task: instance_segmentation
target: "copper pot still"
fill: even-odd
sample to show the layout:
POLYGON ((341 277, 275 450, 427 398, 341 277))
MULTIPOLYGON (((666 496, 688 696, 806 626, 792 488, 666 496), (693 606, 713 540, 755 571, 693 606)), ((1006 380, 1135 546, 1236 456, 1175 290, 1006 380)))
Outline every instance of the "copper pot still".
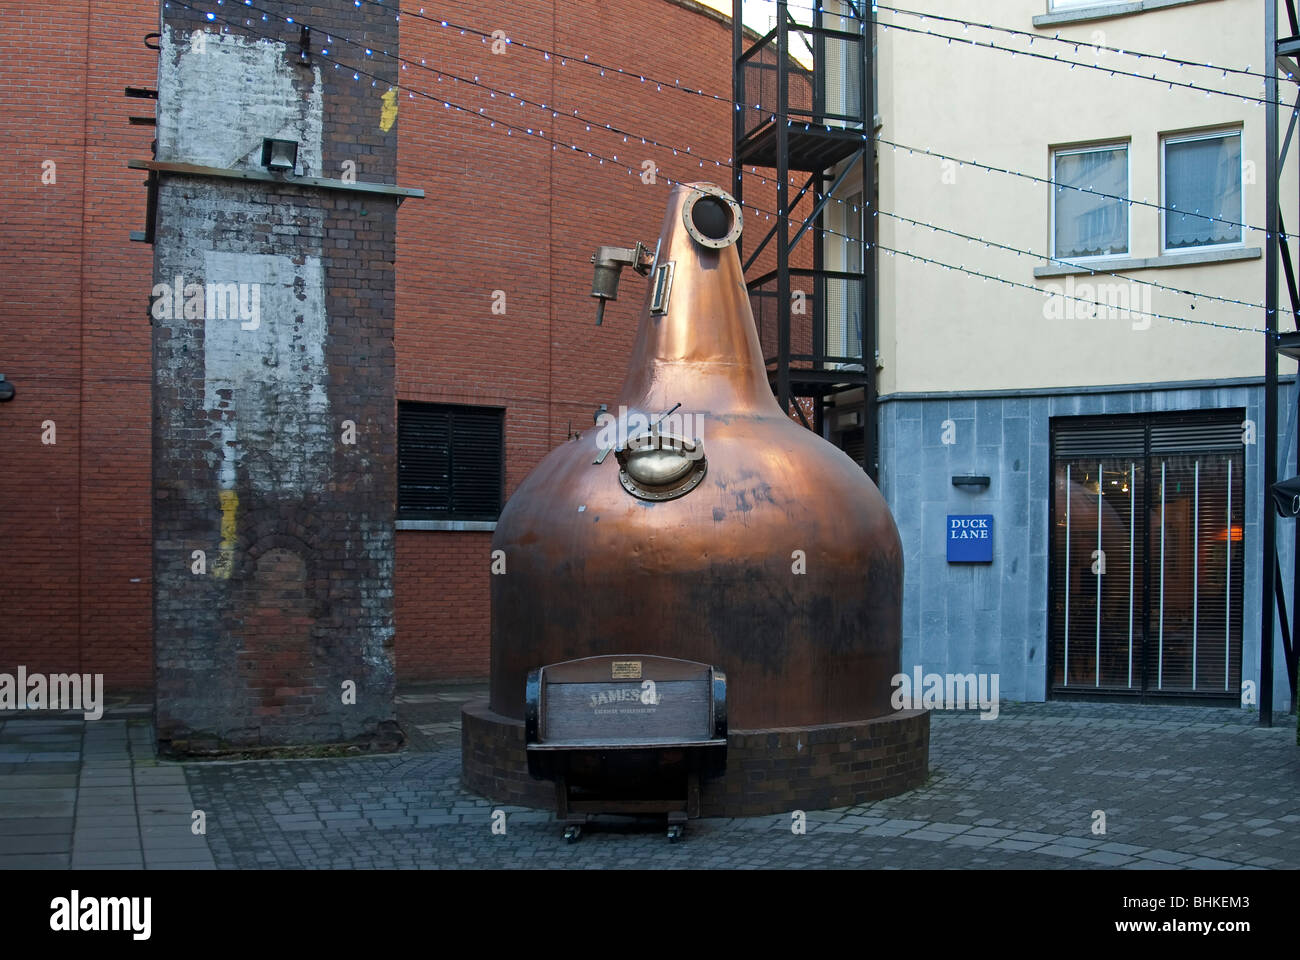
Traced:
POLYGON ((651 654, 707 662, 727 672, 731 727, 746 730, 866 720, 890 713, 891 678, 900 671, 902 554, 898 530, 876 485, 844 452, 784 415, 769 386, 736 245, 744 222, 741 207, 716 185, 696 183, 673 188, 656 251, 601 247, 592 295, 608 300, 616 290, 620 265, 649 276, 645 302, 622 390, 602 423, 551 451, 520 485, 500 515, 491 548, 504 552, 505 570, 491 577, 491 709, 522 720, 527 671, 541 665, 598 654, 651 654))

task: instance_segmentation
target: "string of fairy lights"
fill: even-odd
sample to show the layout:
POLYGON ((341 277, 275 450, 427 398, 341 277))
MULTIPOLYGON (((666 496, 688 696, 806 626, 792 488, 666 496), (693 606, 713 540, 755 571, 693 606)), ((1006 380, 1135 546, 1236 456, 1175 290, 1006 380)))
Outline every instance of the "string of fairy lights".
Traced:
MULTIPOLYGON (((911 155, 918 154, 989 172, 1015 177, 1050 186, 1058 190, 1070 190, 1124 203, 1129 206, 1138 206, 1163 212, 1189 216, 1189 212, 1144 199, 1140 200, 1091 188, 1068 184, 1025 172, 984 163, 971 159, 964 159, 928 148, 900 143, 878 136, 876 142, 895 151, 902 150, 911 155)), ((1261 233, 1268 233, 1266 228, 1235 220, 1213 216, 1195 211, 1190 214, 1202 219, 1261 233)))
MULTIPOLYGON (((380 50, 381 54, 401 62, 403 70, 415 66, 450 80, 486 89, 494 99, 499 95, 515 101, 522 105, 529 105, 551 113, 553 118, 576 119, 589 125, 594 124, 608 131, 633 139, 637 139, 644 145, 653 145, 672 151, 675 157, 682 153, 698 159, 690 146, 673 145, 626 130, 612 124, 584 116, 579 109, 574 109, 571 113, 561 114, 544 103, 529 100, 483 82, 476 76, 471 79, 437 68, 429 67, 423 57, 417 65, 414 60, 390 53, 386 50, 380 50)), ((893 142, 879 137, 878 142, 895 149, 926 153, 959 163, 979 167, 986 170, 1022 176, 1027 179, 1049 184, 1059 190, 1069 190, 1135 205, 1148 207, 1166 212, 1185 215, 1189 212, 1145 200, 1135 201, 1123 196, 1080 185, 1063 183, 972 161, 966 161, 930 150, 893 142)), ((1193 215, 1206 220, 1266 234, 1267 229, 1226 218, 1217 217, 1191 210, 1193 215)), ((497 39, 491 33, 442 20, 437 23, 457 29, 463 34, 469 33, 479 36, 484 42, 497 39)), ((372 56, 375 52, 362 42, 339 35, 338 39, 365 52, 365 56, 372 56)), ((264 21, 279 16, 256 6, 251 0, 242 0, 243 6, 261 13, 264 21)), ((712 163, 719 168, 732 166, 732 158, 728 157, 726 161, 705 158, 704 163, 712 163)), ((360 6, 365 3, 385 9, 394 9, 376 0, 354 0, 355 5, 360 6)), ((628 76, 641 76, 615 68, 592 64, 600 67, 602 77, 606 75, 606 70, 615 70, 628 76)), ((677 88, 687 92, 697 93, 721 100, 725 98, 688 88, 677 88)), ((831 197, 832 202, 845 203, 841 198, 831 197)), ((760 181, 764 186, 770 181, 760 176, 760 181)), ((790 126, 798 126, 796 121, 787 121, 790 126)), ((509 37, 502 38, 505 43, 513 42, 509 37)), ((803 127, 806 131, 812 125, 804 123, 803 127)), ((334 35, 329 35, 329 42, 333 42, 334 35)), ((414 16, 408 11, 404 11, 407 16, 414 16)), ((220 6, 225 0, 217 0, 220 6)), ((423 17, 433 22, 433 18, 423 17)), ((964 24, 969 21, 956 21, 964 24)), ((585 60, 577 62, 591 63, 585 60)), ((791 180, 792 185, 798 185, 791 180)))
MULTIPOLYGON (((1154 74, 1148 75, 1102 64, 1071 60, 1057 55, 1005 46, 995 43, 892 23, 877 21, 883 31, 894 30, 928 36, 939 39, 1008 53, 1013 57, 1022 56, 1103 72, 1111 76, 1120 76, 1163 84, 1170 89, 1180 88, 1233 98, 1260 105, 1271 104, 1287 107, 1292 105, 1285 102, 1203 86, 1194 82, 1174 80, 1154 74)), ((971 27, 1027 38, 1031 47, 1035 40, 1053 42, 1071 46, 1076 53, 1082 48, 1090 48, 1099 53, 1111 53, 1164 62, 1179 68, 1188 66, 1220 72, 1224 79, 1230 74, 1267 79, 1267 75, 1247 68, 1227 67, 1185 59, 1109 46, 1102 43, 1036 34, 1002 26, 876 4, 876 9, 962 27, 965 33, 971 27)), ((788 3, 788 7, 802 11, 844 16, 842 12, 831 8, 788 3)), ((1300 82, 1298 78, 1289 72, 1283 75, 1285 79, 1300 82)), ((811 29, 811 25, 795 22, 792 27, 811 29)))
MULTIPOLYGON (((675 157, 684 154, 698 161, 701 167, 709 163, 720 169, 731 167, 732 158, 728 157, 725 161, 706 157, 701 159, 691 146, 674 145, 586 116, 578 109, 562 114, 542 102, 534 101, 483 82, 477 74, 471 79, 428 65, 423 57, 416 63, 413 59, 391 54, 384 49, 381 54, 401 62, 402 70, 415 66, 439 77, 485 90, 495 99, 499 95, 523 105, 530 106, 550 113, 552 118, 575 119, 586 124, 586 129, 590 132, 592 124, 623 137, 625 144, 634 138, 644 145, 652 145, 671 151, 675 157)), ((1179 214, 1189 213, 1172 207, 1145 201, 1133 201, 1126 197, 1077 185, 1065 184, 1025 174, 1026 178, 1049 184, 1061 190, 1073 190, 1123 202, 1127 204, 1151 207, 1164 212, 1179 214)), ((1263 233, 1266 229, 1226 218, 1216 217, 1192 211, 1195 216, 1210 221, 1263 233)), ((1047 256, 1005 245, 979 240, 991 247, 997 247, 1024 255, 1066 264, 1066 260, 1047 256)), ((1184 289, 1148 281, 1133 281, 1180 294, 1190 293, 1184 289)), ((337 39, 373 55, 373 51, 363 43, 338 34, 337 39)), ((1205 299, 1217 299, 1222 302, 1254 307, 1262 305, 1239 300, 1205 295, 1205 299)), ((894 148, 916 152, 921 149, 882 139, 878 141, 894 148)), ((248 0, 243 5, 247 8, 266 14, 270 14, 248 0)), ((984 169, 1010 173, 1019 173, 976 163, 971 163, 984 169)), ((829 197, 831 202, 843 205, 849 201, 838 197, 829 197)), ((953 233, 931 224, 923 224, 932 229, 953 233)), ((770 180, 760 175, 760 184, 767 185, 770 180)), ((1094 271, 1108 276, 1119 276, 1108 271, 1094 271)), ((920 152, 955 160, 926 150, 920 152)), ((377 6, 386 6, 374 0, 365 1, 377 6)), ((898 218, 910 223, 919 223, 904 217, 898 218)), ((482 31, 477 31, 485 37, 492 36, 482 31)), ((334 42, 335 36, 331 35, 328 42, 334 42)), ((882 210, 884 216, 895 216, 882 210)), ((798 186, 797 182, 791 181, 791 185, 798 186)), ((751 168, 757 175, 757 168, 751 168)))
MULTIPOLYGON (((726 104, 730 108, 733 104, 732 98, 689 86, 683 86, 679 78, 669 81, 663 78, 657 78, 648 72, 630 70, 591 59, 589 54, 578 55, 551 49, 508 36, 504 38, 505 44, 541 54, 544 60, 557 62, 562 67, 572 64, 581 65, 600 71, 600 76, 619 76, 638 79, 642 84, 654 84, 656 92, 669 91, 701 97, 726 104)), ((477 36, 485 44, 500 38, 493 36, 491 32, 450 21, 441 17, 426 15, 423 6, 417 11, 403 9, 375 0, 354 0, 354 5, 359 6, 363 3, 396 12, 397 20, 403 15, 430 23, 444 29, 459 31, 461 35, 477 36)))
MULTIPOLYGON (((408 97, 413 99, 417 96, 432 102, 441 102, 446 109, 457 111, 487 122, 493 128, 501 124, 509 137, 516 132, 550 143, 553 151, 564 149, 597 161, 601 165, 605 165, 608 160, 611 167, 622 167, 628 175, 638 176, 640 171, 626 166, 626 160, 620 160, 616 154, 609 157, 586 150, 578 145, 546 136, 544 130, 519 126, 489 115, 484 108, 475 109, 455 103, 442 96, 433 94, 402 84, 329 56, 326 49, 317 55, 334 64, 336 70, 343 68, 353 71, 353 80, 360 81, 363 76, 371 81, 372 87, 381 82, 408 93, 408 97)), ((900 256, 910 260, 961 273, 973 277, 1029 291, 1041 296, 1048 291, 1035 285, 1020 282, 969 268, 962 264, 953 264, 906 250, 895 249, 882 244, 875 244, 877 249, 889 256, 900 256)), ((958 232, 933 224, 925 223, 882 211, 878 211, 881 215, 888 216, 911 225, 941 232, 989 247, 1006 250, 1020 255, 1051 260, 1071 266, 1078 266, 1068 261, 1060 260, 958 232)), ((509 99, 518 101, 520 106, 529 105, 550 111, 555 119, 577 119, 585 123, 584 119, 576 115, 561 114, 539 103, 521 98, 513 94, 488 87, 476 77, 471 81, 428 66, 422 60, 420 66, 432 73, 451 78, 455 82, 462 82, 487 89, 491 94, 502 93, 509 99)), ((1243 332, 1265 332, 1259 328, 1220 323, 1165 314, 1149 311, 1139 311, 1138 315, 1177 323, 1243 332)), ((1200 299, 1216 301, 1259 309, 1261 305, 1210 294, 1203 294, 1168 286, 1150 281, 1134 281, 1126 276, 1124 279, 1200 299)), ((623 135, 626 142, 635 139, 644 144, 655 143, 673 151, 675 157, 684 154, 703 168, 706 159, 702 159, 689 150, 678 149, 628 131, 624 131, 609 124, 598 124, 605 130, 623 135)), ((240 28, 239 23, 210 11, 205 11, 183 0, 168 0, 166 6, 173 2, 202 15, 210 22, 220 21, 231 27, 240 28)), ((261 19, 267 23, 282 19, 287 25, 312 27, 291 17, 282 17, 256 8, 250 0, 242 0, 242 4, 231 4, 263 12, 261 19)), ((744 203, 745 207, 764 216, 768 221, 774 215, 781 219, 792 220, 781 211, 774 213, 750 203, 744 203)), ((374 50, 357 41, 340 36, 341 41, 364 51, 367 57, 374 56, 374 50)), ((1071 297, 1075 302, 1110 309, 1114 309, 1114 304, 1077 297, 1071 297)), ((825 234, 839 237, 847 242, 862 243, 861 239, 829 229, 821 231, 825 234)), ((401 62, 403 70, 414 62, 381 51, 382 55, 401 62)), ((280 42, 281 38, 250 30, 255 36, 280 42)), ((686 183, 664 175, 663 180, 669 184, 686 183)), ((1009 171, 992 167, 985 167, 990 170, 1021 175, 1016 171, 1009 171)), ((888 144, 898 149, 912 149, 900 144, 888 144)), ((1107 271, 1089 271, 1093 273, 1118 276, 1107 271)), ((327 32, 328 43, 334 43, 334 35, 327 32)), ((252 21, 245 18, 244 27, 251 28, 252 21)), ((641 76, 629 71, 619 71, 628 76, 641 76)), ((707 160, 717 166, 724 166, 721 161, 707 160)), ((688 91, 688 88, 676 86, 670 89, 688 91)), ((930 151, 921 151, 936 156, 943 156, 930 151)), ((224 6, 224 0, 217 0, 217 5, 224 6)), ((483 32, 465 28, 464 32, 483 32)), ((361 6, 360 0, 354 0, 355 5, 361 6)), ((842 203, 848 202, 835 198, 830 198, 842 203)), ((708 95, 698 90, 698 95, 708 95)), ((374 4, 375 0, 364 0, 374 4)), ((587 129, 591 130, 591 125, 587 123, 587 129)), ((1086 192, 1097 192, 1081 188, 1086 192)), ((492 37, 491 33, 482 35, 492 37)), ((1032 179, 1043 180, 1026 175, 1032 179)))
MULTIPOLYGON (((1071 46, 1076 53, 1082 48, 1090 49, 1099 54, 1110 53, 1172 64, 1178 67, 1191 67, 1220 73, 1224 79, 1230 74, 1267 79, 1267 73, 1252 70, 1250 66, 1240 68, 1170 56, 1167 51, 1157 54, 1121 47, 1111 46, 1101 41, 1075 39, 1024 30, 951 16, 895 7, 880 3, 873 3, 874 9, 926 21, 930 20, 962 27, 964 31, 973 28, 1027 39, 1030 46, 1036 41, 1071 46)), ((787 6, 800 12, 819 13, 835 17, 851 16, 842 10, 818 4, 807 4, 789 0, 787 6)), ((1285 79, 1300 82, 1299 78, 1288 72, 1284 75, 1285 79)))
MULTIPOLYGON (((1126 48, 1111 46, 1095 40, 1075 40, 1061 37, 1059 33, 1051 36, 1013 28, 929 13, 876 4, 876 9, 900 15, 962 26, 964 30, 974 27, 985 30, 1028 39, 1030 46, 1036 41, 1054 43, 1071 46, 1076 53, 1082 48, 1088 48, 1100 54, 1110 53, 1173 64, 1179 67, 1191 67, 1220 73, 1225 80, 1229 74, 1266 79, 1268 74, 1252 70, 1248 64, 1245 68, 1233 67, 1169 56, 1167 51, 1156 54, 1126 48)), ((1299 82, 1295 76, 1289 72, 1283 75, 1286 79, 1299 82)))
MULTIPOLYGON (((399 63, 403 72, 412 67, 451 81, 484 90, 492 100, 501 97, 550 114, 553 119, 575 120, 585 124, 588 131, 594 126, 623 137, 625 143, 637 140, 642 145, 655 146, 671 152, 674 156, 685 155, 697 160, 702 159, 694 154, 691 146, 676 145, 625 129, 620 126, 585 116, 580 109, 575 108, 571 112, 561 113, 552 105, 525 97, 483 81, 480 76, 467 77, 427 64, 427 58, 410 58, 381 49, 379 54, 399 63)), ((369 57, 376 52, 365 43, 337 33, 329 33, 327 43, 341 42, 362 51, 369 57)), ((733 159, 729 157, 724 161, 705 157, 700 165, 711 163, 716 167, 730 169, 733 159)), ((263 14, 263 20, 275 15, 249 1, 239 5, 263 14)), ((328 47, 321 52, 328 55, 328 47)), ((365 0, 371 4, 375 0, 365 0)))
MULTIPOLYGON (((1018 248, 933 224, 920 221, 882 210, 879 215, 903 222, 919 229, 927 229, 1015 254, 1038 260, 1046 260, 1066 267, 1075 268, 1081 266, 1076 262, 1018 248)), ((1209 295, 1148 280, 1125 276, 1108 270, 1088 270, 1089 276, 1106 276, 1180 295, 1189 296, 1195 300, 1204 300, 1225 303, 1255 309, 1265 309, 1264 304, 1216 295, 1209 295)), ((1292 312, 1283 308, 1281 312, 1292 312)))
MULTIPOLYGON (((1131 200, 1127 197, 1114 194, 1075 184, 1066 184, 1043 178, 973 161, 966 161, 944 154, 935 153, 927 148, 920 148, 903 144, 899 144, 883 139, 877 141, 893 148, 926 153, 959 163, 979 167, 986 170, 1011 174, 1051 185, 1060 190, 1067 190, 1094 195, 1107 199, 1111 199, 1123 202, 1131 206, 1136 205, 1148 207, 1162 211, 1179 214, 1186 214, 1187 212, 1143 199, 1139 201, 1131 200)), ((1158 59, 1164 59, 1180 65, 1190 65, 1202 67, 1209 69, 1221 69, 1228 73, 1244 73, 1251 76, 1264 76, 1248 70, 1241 70, 1237 68, 1220 68, 1208 63, 1202 64, 1194 61, 1170 58, 1165 55, 1148 54, 1135 51, 1127 51, 1117 48, 1096 44, 1082 44, 1119 53, 1126 53, 1130 55, 1158 59)), ((1245 229, 1260 233, 1267 233, 1266 228, 1252 225, 1227 218, 1217 217, 1193 211, 1194 215, 1207 220, 1245 229)), ((676 147, 643 137, 642 142, 660 146, 670 149, 691 153, 691 147, 676 147)), ((485 38, 490 38, 491 34, 484 31, 478 31, 455 24, 451 24, 452 28, 460 29, 462 33, 468 31, 485 38)), ((946 20, 965 25, 988 26, 954 18, 944 17, 934 17, 934 19, 946 20)), ((932 15, 882 6, 881 9, 894 10, 901 13, 905 13, 924 18, 932 15)), ((731 164, 732 160, 728 158, 725 162, 716 160, 709 161, 720 167, 731 164)), ((1007 32, 1033 37, 1024 31, 1018 31, 1006 27, 1007 32)), ((366 0, 364 1, 387 9, 387 4, 380 3, 376 0, 366 0)), ((716 95, 698 91, 700 94, 721 100, 726 99, 716 95)), ((622 132, 608 124, 601 124, 607 129, 617 132, 622 132)), ((616 69, 600 65, 601 72, 604 76, 607 69, 616 69)), ((1063 40, 1062 42, 1074 44, 1077 48, 1080 44, 1073 41, 1063 40)), ((629 75, 637 75, 618 69, 617 72, 629 75)), ((761 105, 746 105, 756 109, 761 109, 761 105)), ((447 26, 449 21, 439 21, 442 25, 447 26)), ((418 16, 407 11, 403 11, 409 16, 418 16)), ((762 177, 761 181, 765 186, 768 181, 762 177)), ((835 202, 844 202, 837 198, 831 198, 835 202)), ((579 111, 575 110, 572 115, 579 116, 579 111)), ((680 88, 687 92, 697 92, 684 88, 680 88)), ((990 29, 1004 29, 989 26, 990 29)), ((804 124, 806 130, 810 125, 804 124)), ((1215 92, 1226 93, 1224 90, 1215 92)), ((1060 39, 1051 37, 1045 39, 1060 39)), ((504 93, 498 89, 497 93, 504 93)), ((425 17, 424 19, 434 19, 425 17)))
MULTIPOLYGON (((1267 74, 1247 68, 1233 67, 1169 56, 1167 52, 1158 54, 1111 46, 1095 41, 1074 40, 1056 35, 1037 34, 1012 28, 953 17, 875 4, 876 9, 916 18, 959 25, 966 29, 972 27, 1027 38, 1031 46, 1036 41, 1054 42, 1072 47, 1076 53, 1081 48, 1088 48, 1100 53, 1111 53, 1173 64, 1178 67, 1193 67, 1220 73, 1226 78, 1230 74, 1266 79, 1267 74)), ((679 79, 672 82, 653 80, 638 72, 593 61, 586 55, 565 54, 534 44, 511 38, 509 43, 542 53, 548 59, 554 57, 570 62, 580 63, 622 75, 638 77, 666 87, 731 104, 732 98, 681 85, 679 79)), ((478 36, 487 40, 492 39, 489 32, 449 21, 441 17, 426 14, 424 7, 414 10, 376 0, 361 0, 364 4, 374 6, 416 19, 421 19, 442 27, 478 36)), ((820 13, 844 19, 857 20, 850 13, 828 7, 790 2, 786 6, 801 12, 820 13)), ((1285 78, 1300 81, 1288 72, 1285 78)), ((1139 74, 1142 79, 1152 79, 1139 74)))
MULTIPOLYGON (((1231 74, 1264 79, 1266 74, 1246 68, 1228 67, 1186 59, 1110 46, 1101 43, 1035 34, 1001 26, 878 5, 878 9, 919 18, 947 22, 967 28, 974 27, 1028 38, 1031 46, 1035 40, 1059 43, 1070 46, 1077 52, 1080 48, 1164 62, 1179 68, 1193 67, 1221 73, 1224 78, 1231 74)), ((573 63, 598 69, 604 74, 639 78, 643 82, 655 83, 657 89, 670 90, 696 95, 732 105, 732 98, 680 83, 680 79, 672 81, 654 79, 644 73, 592 60, 588 54, 564 53, 514 38, 505 38, 508 44, 539 53, 547 60, 556 59, 563 66, 573 63)), ((1081 62, 995 44, 981 43, 976 45, 1017 55, 1027 55, 1064 64, 1166 85, 1263 104, 1275 102, 1282 106, 1293 105, 1186 82, 1122 70, 1096 63, 1081 62)), ((427 14, 422 6, 418 10, 404 9, 376 0, 353 0, 357 6, 365 4, 396 12, 395 17, 405 16, 490 42, 494 38, 490 32, 427 14)), ((881 28, 923 33, 946 40, 970 43, 970 39, 878 21, 881 28)), ((840 11, 791 3, 791 8, 843 17, 840 11)), ((761 104, 736 104, 736 109, 763 110, 761 104)), ((1300 83, 1300 79, 1286 73, 1285 78, 1300 83)))
MULTIPOLYGON (((923 257, 908 251, 902 251, 878 244, 878 248, 890 255, 900 255, 921 262, 935 265, 951 270, 955 270, 987 280, 991 280, 1038 293, 1045 292, 1036 286, 1009 281, 993 275, 968 269, 963 265, 955 266, 933 258, 923 257)), ((552 148, 556 149, 560 146, 579 152, 603 164, 606 159, 611 159, 615 163, 619 162, 617 156, 609 158, 583 150, 575 145, 546 138, 539 131, 535 133, 529 129, 515 127, 509 124, 505 124, 509 136, 513 130, 521 130, 529 135, 540 136, 553 144, 552 148)), ((1256 329, 1227 324, 1219 324, 1208 321, 1192 320, 1186 318, 1154 313, 1146 313, 1145 315, 1182 323, 1217 327, 1225 329, 1250 331, 1256 329)), ((487 115, 481 107, 477 115, 471 109, 443 100, 444 106, 466 112, 473 116, 478 116, 489 121, 493 127, 498 122, 487 115)), ((745 204, 752 210, 764 214, 766 220, 772 216, 771 211, 766 211, 752 204, 745 204)), ((1089 301, 1079 298, 1071 298, 1081 303, 1090 303, 1103 307, 1113 306, 1102 301, 1089 301)), ((855 238, 830 230, 825 232, 840 237, 846 241, 862 242, 855 238)), ((412 95, 417 92, 423 97, 437 101, 443 98, 427 94, 422 91, 407 91, 412 95)), ((1212 295, 1204 295, 1205 299, 1219 299, 1225 302, 1232 302, 1227 298, 1219 298, 1212 295)), ((1179 290, 1175 288, 1165 288, 1180 293, 1185 293, 1194 296, 1201 296, 1188 291, 1179 290)), ((372 74, 362 71, 367 77, 372 79, 373 86, 379 78, 372 74)), ((989 246, 993 245, 979 238, 968 238, 989 246)), ((934 229, 955 233, 933 225, 927 225, 934 229)), ((1037 256, 1030 251, 1021 251, 1024 255, 1037 256)), ((665 177, 666 182, 671 183, 681 182, 665 177)), ((631 175, 635 175, 636 171, 628 168, 627 172, 631 175)), ((348 66, 339 62, 335 62, 336 69, 340 66, 348 66)), ((354 79, 359 79, 360 74, 354 71, 354 79)), ((189 4, 182 3, 181 5, 197 10, 189 4)), ((216 19, 214 15, 208 14, 208 20, 216 19)), ((285 18, 287 23, 292 23, 291 18, 285 18)), ((244 5, 251 7, 251 2, 244 5)))
MULTIPOLYGON (((981 244, 987 247, 1009 251, 1016 254, 1068 266, 1076 266, 1071 261, 976 237, 933 224, 919 221, 880 209, 878 214, 917 227, 930 229, 981 244)), ((1258 309, 1263 309, 1262 304, 1239 299, 1208 294, 1198 294, 1187 289, 1152 281, 1124 277, 1112 271, 1098 269, 1089 271, 1090 274, 1129 280, 1133 283, 1181 295, 1189 295, 1196 299, 1202 299, 1258 309)), ((642 145, 652 145, 671 150, 674 156, 685 154, 693 159, 700 160, 690 146, 676 146, 609 124, 583 117, 576 108, 571 114, 562 114, 552 111, 552 117, 576 118, 587 123, 587 130, 594 123, 606 130, 622 135, 626 143, 629 138, 638 139, 642 145)), ((493 96, 500 94, 521 104, 537 107, 543 110, 549 109, 545 103, 538 103, 483 83, 478 76, 468 79, 427 65, 422 59, 419 66, 437 75, 449 78, 454 82, 463 82, 492 92, 493 96)), ((731 158, 724 161, 704 157, 700 166, 710 163, 719 168, 730 168, 731 158)), ((1254 230, 1263 229, 1223 218, 1203 217, 1208 220, 1221 222, 1254 230)), ((1127 202, 1127 198, 1079 187, 1082 191, 1127 202)), ((830 201, 844 205, 850 201, 831 196, 830 201)), ((1172 212, 1180 212, 1156 203, 1155 206, 1162 210, 1172 212)), ((397 57, 403 61, 402 70, 406 69, 410 61, 397 57)), ((338 37, 346 43, 357 43, 345 37, 338 37)), ((763 185, 770 183, 766 177, 759 177, 763 185)), ((858 212, 855 205, 852 212, 858 212)), ((791 180, 792 186, 798 184, 791 180)))
POLYGON ((1121 68, 1071 60, 1055 54, 1047 54, 1029 50, 1022 50, 968 37, 953 36, 943 33, 895 23, 889 24, 880 21, 879 26, 885 32, 892 30, 946 40, 950 44, 955 43, 1010 53, 1013 57, 1020 56, 1067 65, 1072 69, 1079 67, 1103 72, 1110 75, 1155 82, 1164 85, 1170 89, 1179 88, 1206 93, 1207 97, 1217 95, 1263 106, 1271 104, 1283 107, 1293 106, 1284 101, 1203 86, 1193 82, 1176 80, 1154 74, 1150 76, 1121 68))

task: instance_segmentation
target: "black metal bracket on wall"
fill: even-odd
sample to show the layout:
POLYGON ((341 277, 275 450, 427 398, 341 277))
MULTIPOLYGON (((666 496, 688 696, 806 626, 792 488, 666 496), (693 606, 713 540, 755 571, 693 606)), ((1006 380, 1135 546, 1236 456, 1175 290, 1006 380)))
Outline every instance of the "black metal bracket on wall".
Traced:
MULTIPOLYGON (((157 193, 158 179, 156 171, 150 170, 144 184, 146 188, 146 210, 144 231, 130 231, 129 240, 136 242, 154 243, 154 239, 157 204, 157 193)), ((125 89, 125 96, 133 99, 158 100, 158 92, 156 88, 132 86, 128 85, 125 89)), ((139 117, 133 116, 128 118, 129 124, 156 126, 156 117, 139 117)), ((156 156, 157 140, 151 142, 151 150, 156 156)))

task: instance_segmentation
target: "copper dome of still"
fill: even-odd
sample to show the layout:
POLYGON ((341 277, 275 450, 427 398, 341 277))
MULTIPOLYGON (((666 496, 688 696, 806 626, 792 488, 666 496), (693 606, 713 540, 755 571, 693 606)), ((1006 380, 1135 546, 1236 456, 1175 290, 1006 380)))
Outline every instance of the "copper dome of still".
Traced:
POLYGON ((890 714, 890 679, 900 671, 902 552, 897 528, 875 484, 847 454, 784 415, 770 389, 736 245, 744 224, 740 207, 726 192, 708 183, 674 187, 656 251, 603 247, 597 252, 594 296, 609 300, 617 290, 619 266, 630 266, 650 278, 626 377, 615 403, 617 430, 593 429, 551 451, 518 487, 499 517, 491 549, 504 552, 505 572, 491 577, 491 709, 506 718, 523 719, 526 674, 540 665, 600 654, 653 654, 714 664, 730 677, 730 726, 749 730, 859 721, 890 714))

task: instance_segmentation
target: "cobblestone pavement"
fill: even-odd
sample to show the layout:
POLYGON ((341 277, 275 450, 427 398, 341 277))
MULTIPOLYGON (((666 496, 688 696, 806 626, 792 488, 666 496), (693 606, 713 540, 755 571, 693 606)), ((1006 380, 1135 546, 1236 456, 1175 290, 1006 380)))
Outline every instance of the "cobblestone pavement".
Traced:
POLYGON ((807 835, 793 835, 790 816, 691 821, 683 843, 669 844, 654 822, 615 821, 591 827, 577 845, 564 843, 550 813, 506 806, 506 835, 491 833, 493 804, 459 786, 459 709, 463 700, 485 696, 485 687, 443 687, 403 693, 397 707, 413 747, 404 755, 332 761, 289 761, 186 766, 194 802, 209 813, 209 844, 219 867, 491 867, 571 867, 814 868, 819 867, 1150 868, 1300 867, 1300 757, 1292 718, 1278 717, 1279 726, 1261 730, 1247 711, 1198 707, 1076 703, 1006 704, 997 720, 985 721, 972 714, 936 714, 932 722, 931 777, 924 787, 885 801, 833 811, 808 811, 807 835), (1093 835, 1093 811, 1105 811, 1106 834, 1093 835))
POLYGON ((807 813, 807 835, 793 835, 790 815, 691 821, 682 843, 668 844, 657 822, 602 818, 577 844, 566 844, 549 812, 492 804, 459 786, 459 706, 486 694, 483 686, 445 685, 402 692, 397 709, 411 746, 401 754, 343 759, 158 764, 150 748, 146 718, 98 721, 10 720, 0 731, 0 867, 111 866, 257 868, 670 868, 1126 868, 1300 868, 1300 755, 1292 719, 1280 715, 1273 729, 1259 729, 1250 712, 1229 709, 1108 703, 1004 704, 997 720, 980 720, 976 714, 935 714, 932 724, 931 775, 924 787, 875 804, 807 813), (207 847, 190 832, 191 810, 204 811, 207 847), (492 834, 492 811, 506 811, 506 835, 492 834), (1094 810, 1105 812, 1106 835, 1093 835, 1094 810))

